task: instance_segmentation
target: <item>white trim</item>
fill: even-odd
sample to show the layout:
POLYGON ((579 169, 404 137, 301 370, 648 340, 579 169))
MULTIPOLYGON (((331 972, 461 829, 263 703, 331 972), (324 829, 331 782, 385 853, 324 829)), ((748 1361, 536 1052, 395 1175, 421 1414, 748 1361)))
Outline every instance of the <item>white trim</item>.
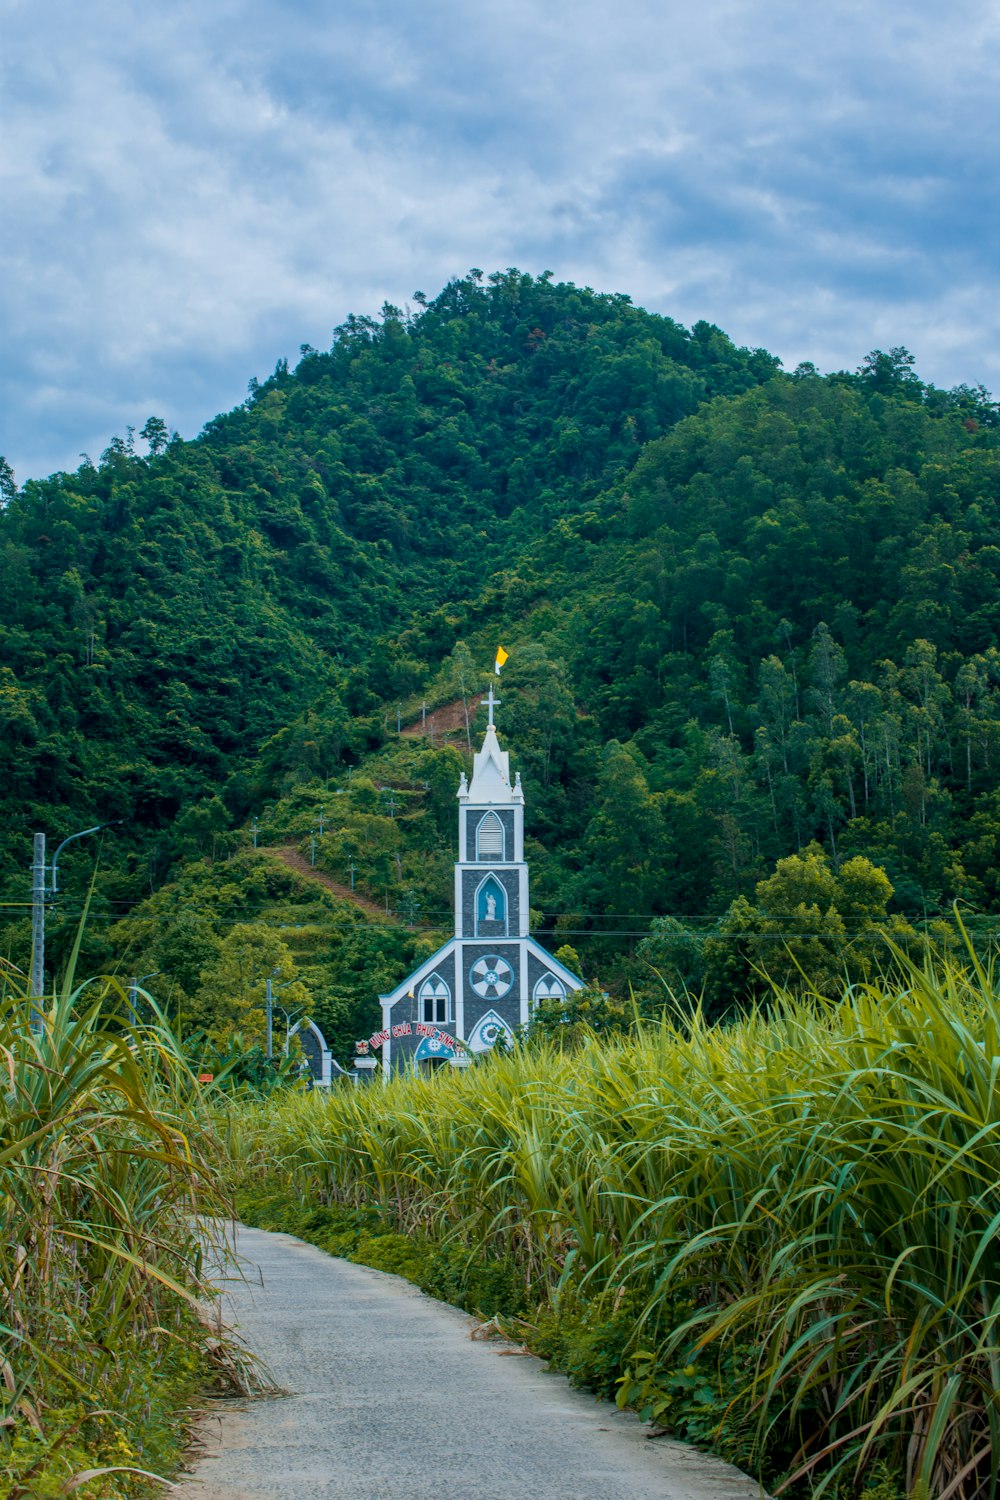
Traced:
MULTIPOLYGON (((456 974, 461 973, 460 952, 466 945, 475 944, 481 946, 492 942, 523 945, 525 950, 535 956, 541 964, 566 982, 568 991, 575 991, 583 987, 584 982, 530 936, 508 936, 458 936, 451 938, 402 980, 395 989, 379 997, 383 1013, 383 1028, 391 1022, 390 1017, 393 1006, 432 973, 450 952, 455 952, 456 974)), ((456 982, 455 993, 457 1021, 461 986, 456 982)))
POLYGON ((443 945, 413 970, 392 990, 378 997, 384 1013, 405 996, 433 970, 455 942, 456 938, 449 938, 443 945))
POLYGON ((319 1043, 320 1057, 320 1078, 318 1082, 319 1086, 329 1089, 332 1081, 332 1055, 324 1036, 317 1024, 307 1017, 296 1021, 292 1027, 287 1031, 285 1046, 285 1055, 288 1055, 290 1041, 304 1028, 313 1033, 319 1043))
POLYGON ((584 981, 572 972, 553 955, 546 950, 533 939, 527 939, 533 951, 541 961, 559 977, 563 978, 568 982, 567 987, 569 991, 575 991, 584 987, 584 981))
POLYGON ((423 1022, 429 1020, 423 1012, 425 998, 432 998, 436 999, 441 997, 425 997, 423 992, 432 982, 436 978, 444 989, 446 1002, 446 1014, 442 1021, 435 1017, 431 1018, 434 1025, 454 1025, 454 1008, 452 988, 437 969, 431 975, 427 976, 416 990, 416 1006, 419 1013, 418 1019, 423 1022))
POLYGON ((392 1048, 391 1036, 391 1027, 392 1023, 391 1016, 392 1006, 386 1004, 383 998, 382 1008, 383 1014, 383 1030, 390 1032, 389 1036, 382 1046, 382 1064, 385 1080, 387 1080, 391 1070, 392 1048))

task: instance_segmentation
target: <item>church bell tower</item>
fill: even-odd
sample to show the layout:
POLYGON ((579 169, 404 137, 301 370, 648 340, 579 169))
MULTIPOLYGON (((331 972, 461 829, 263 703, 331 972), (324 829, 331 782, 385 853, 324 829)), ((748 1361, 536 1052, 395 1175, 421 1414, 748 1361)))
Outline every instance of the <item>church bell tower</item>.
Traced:
POLYGON ((456 1054, 456 1038, 471 1054, 484 1053, 528 1023, 534 1004, 561 999, 582 986, 582 980, 551 956, 529 933, 529 877, 524 855, 524 796, 519 772, 511 782, 509 753, 500 747, 493 716, 497 703, 491 686, 487 699, 488 722, 480 750, 475 754, 471 780, 463 772, 458 789, 458 857, 455 864, 455 936, 388 994, 381 996, 384 1029, 377 1036, 385 1066, 393 1069, 447 1061, 456 1054))

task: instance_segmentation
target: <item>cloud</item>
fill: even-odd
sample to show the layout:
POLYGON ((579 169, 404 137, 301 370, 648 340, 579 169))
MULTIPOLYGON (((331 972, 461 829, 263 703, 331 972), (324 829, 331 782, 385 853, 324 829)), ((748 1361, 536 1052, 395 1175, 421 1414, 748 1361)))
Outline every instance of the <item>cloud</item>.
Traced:
POLYGON ((5 354, 0 381, 0 442, 22 478, 66 465, 154 411, 188 436, 304 341, 322 347, 349 311, 372 312, 478 265, 488 270, 513 264, 614 291, 687 322, 707 317, 739 340, 829 368, 854 367, 875 344, 907 343, 926 379, 1000 386, 995 141, 1000 21, 987 0, 958 0, 950 7, 874 7, 849 0, 821 9, 790 0, 708 0, 700 7, 642 0, 485 0, 473 7, 432 0, 423 5, 217 0, 210 8, 180 0, 149 8, 104 0, 82 7, 63 0, 8 4, 0 175, 9 232, 0 247, 0 326, 5 354))

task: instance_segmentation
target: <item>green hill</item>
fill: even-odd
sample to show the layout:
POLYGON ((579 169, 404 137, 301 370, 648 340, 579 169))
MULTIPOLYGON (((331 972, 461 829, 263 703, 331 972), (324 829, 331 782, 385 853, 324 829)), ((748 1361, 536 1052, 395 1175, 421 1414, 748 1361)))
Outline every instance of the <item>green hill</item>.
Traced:
MULTIPOLYGON (((920 382, 905 351, 874 352, 855 374, 784 373, 766 352, 741 350, 707 323, 689 331, 628 301, 510 272, 455 281, 411 318, 386 305, 380 320, 349 318, 326 353, 306 348, 190 443, 171 438, 158 420, 110 446, 99 462, 13 491, 0 515, 0 880, 7 948, 23 959, 30 833, 43 828, 53 840, 97 820, 125 820, 104 847, 89 938, 95 962, 120 957, 121 923, 194 860, 222 860, 248 844, 251 816, 302 837, 287 799, 345 791, 352 813, 319 848, 342 882, 353 859, 358 886, 419 929, 446 914, 452 804, 444 792, 458 749, 404 747, 396 725, 481 688, 498 640, 510 649, 500 726, 525 775, 539 922, 616 983, 653 920, 680 918, 698 948, 741 897, 751 903, 779 860, 818 841, 832 871, 860 854, 885 868, 895 892, 889 907, 914 922, 946 913, 958 898, 988 919, 997 907, 1000 735, 1000 429, 996 407, 983 390, 939 391, 920 382), (362 807, 347 779, 398 787, 399 808, 362 807), (368 818, 365 849, 350 830, 368 818)), ((82 844, 65 854, 66 904, 51 923, 56 957, 74 918, 94 854, 82 844)))

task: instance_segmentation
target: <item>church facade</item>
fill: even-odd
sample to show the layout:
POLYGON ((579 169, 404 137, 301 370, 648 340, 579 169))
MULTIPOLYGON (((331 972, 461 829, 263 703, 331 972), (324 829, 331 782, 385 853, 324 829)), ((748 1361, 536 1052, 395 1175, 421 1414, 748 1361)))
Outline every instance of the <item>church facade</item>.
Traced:
POLYGON ((455 866, 455 935, 380 1000, 383 1014, 381 1038, 383 1068, 392 1070, 447 1061, 459 1050, 456 1040, 472 1053, 486 1052, 527 1022, 537 1002, 560 1000, 584 983, 529 935, 529 873, 524 857, 524 797, 519 773, 511 784, 508 752, 500 748, 493 717, 495 702, 491 691, 488 701, 489 721, 480 751, 475 755, 471 783, 463 773, 458 790, 458 856, 455 866))

